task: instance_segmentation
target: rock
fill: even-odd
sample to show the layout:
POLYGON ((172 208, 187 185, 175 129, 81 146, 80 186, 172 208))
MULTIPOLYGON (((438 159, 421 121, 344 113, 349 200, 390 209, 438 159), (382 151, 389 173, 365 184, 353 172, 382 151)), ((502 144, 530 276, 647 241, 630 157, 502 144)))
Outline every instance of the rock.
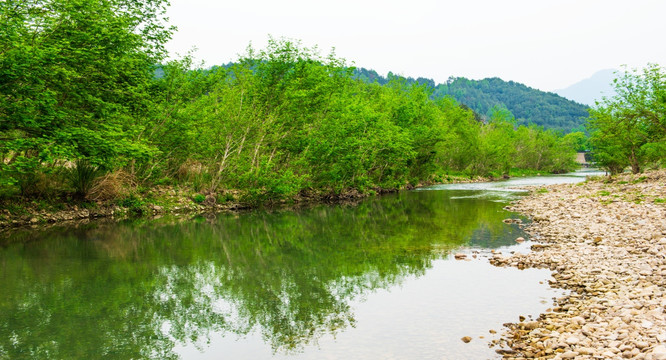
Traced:
POLYGON ((646 359, 651 360, 666 360, 666 346, 660 344, 660 345, 655 346, 651 351, 647 353, 646 358, 646 359))
POLYGON ((577 337, 573 336, 569 337, 568 337, 565 342, 569 345, 577 345, 580 341, 577 337))
POLYGON ((560 355, 560 358, 565 359, 574 359, 577 355, 578 357, 579 353, 574 351, 566 351, 560 355))
POLYGON ((465 343, 469 343, 472 339, 472 338, 468 336, 465 336, 461 338, 461 342, 462 341, 465 343))
POLYGON ((641 323, 641 325, 643 328, 650 329, 652 328, 654 324, 650 321, 647 320, 643 320, 641 323))
POLYGON ((525 240, 525 238, 521 237, 517 237, 515 241, 521 243, 519 242, 524 242, 525 240))
POLYGON ((467 256, 466 254, 460 253, 456 253, 454 256, 455 259, 458 260, 462 260, 466 258, 467 256))
POLYGON ((529 321, 531 322, 526 322, 522 325, 525 330, 533 330, 538 328, 539 324, 537 321, 529 321))
POLYGON ((498 353, 512 358, 555 358, 616 359, 623 358, 646 359, 666 359, 666 304, 666 206, 653 204, 649 199, 666 198, 666 169, 648 173, 640 182, 635 175, 623 174, 606 181, 590 181, 580 185, 550 185, 547 192, 534 193, 510 205, 508 210, 531 217, 533 221, 525 230, 532 240, 531 252, 492 256, 489 261, 496 266, 512 266, 520 269, 533 267, 551 269, 553 278, 547 282, 552 286, 566 291, 565 295, 555 299, 551 311, 545 311, 536 322, 523 322, 504 325, 509 329, 495 344, 504 347, 511 347, 511 353, 499 348, 498 353))
POLYGON ((512 349, 499 349, 495 350, 496 353, 502 355, 511 355, 516 354, 516 351, 512 349))

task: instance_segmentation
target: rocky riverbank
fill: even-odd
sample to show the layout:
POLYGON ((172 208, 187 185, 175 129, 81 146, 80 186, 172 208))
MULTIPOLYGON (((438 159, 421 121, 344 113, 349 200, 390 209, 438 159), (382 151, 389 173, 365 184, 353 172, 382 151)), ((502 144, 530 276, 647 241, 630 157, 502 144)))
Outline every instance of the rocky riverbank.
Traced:
POLYGON ((554 306, 536 320, 508 324, 500 340, 494 341, 495 351, 506 359, 666 359, 666 208, 666 170, 637 175, 624 174, 613 178, 605 177, 574 185, 558 185, 536 190, 529 196, 510 206, 510 210, 525 214, 534 221, 525 228, 535 242, 529 254, 496 255, 490 260, 494 265, 501 266, 548 268, 554 272, 551 286, 567 290, 566 295, 556 300, 554 306))

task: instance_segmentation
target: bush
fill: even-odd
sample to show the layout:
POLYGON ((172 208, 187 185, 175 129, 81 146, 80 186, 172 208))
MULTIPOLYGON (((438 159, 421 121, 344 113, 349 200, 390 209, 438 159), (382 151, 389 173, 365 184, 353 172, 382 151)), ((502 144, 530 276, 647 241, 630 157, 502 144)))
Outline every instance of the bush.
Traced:
POLYGON ((196 194, 193 198, 193 201, 198 204, 200 204, 204 202, 206 198, 204 195, 200 194, 196 194))
POLYGON ((73 167, 69 169, 65 172, 65 176, 68 183, 75 191, 75 195, 81 198, 85 198, 89 193, 92 188, 95 178, 101 173, 101 169, 97 166, 92 164, 86 159, 77 159, 73 167))
POLYGON ((129 196, 119 201, 118 204, 123 207, 128 208, 129 214, 139 216, 146 213, 145 202, 134 194, 130 194, 129 196))

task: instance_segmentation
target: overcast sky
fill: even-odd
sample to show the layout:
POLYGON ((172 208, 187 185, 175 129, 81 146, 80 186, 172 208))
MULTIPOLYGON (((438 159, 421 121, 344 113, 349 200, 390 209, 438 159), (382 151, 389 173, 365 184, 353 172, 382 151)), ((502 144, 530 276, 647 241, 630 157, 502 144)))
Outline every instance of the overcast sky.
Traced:
POLYGON ((603 1, 591 0, 552 0, 469 0, 447 1, 422 0, 378 1, 348 0, 325 1, 307 0, 244 0, 226 1, 204 0, 171 0, 170 23, 179 29, 168 46, 169 52, 183 54, 196 47, 195 57, 210 66, 236 60, 250 42, 256 48, 264 48, 269 35, 300 40, 308 47, 318 45, 325 55, 334 47, 338 56, 357 66, 373 69, 384 75, 389 71, 406 76, 431 78, 440 84, 450 76, 461 76, 474 79, 493 77, 516 81, 546 91, 563 88, 588 77, 599 70, 618 67, 624 63, 632 67, 641 67, 650 62, 666 65, 666 47, 663 39, 666 34, 666 0, 603 1))

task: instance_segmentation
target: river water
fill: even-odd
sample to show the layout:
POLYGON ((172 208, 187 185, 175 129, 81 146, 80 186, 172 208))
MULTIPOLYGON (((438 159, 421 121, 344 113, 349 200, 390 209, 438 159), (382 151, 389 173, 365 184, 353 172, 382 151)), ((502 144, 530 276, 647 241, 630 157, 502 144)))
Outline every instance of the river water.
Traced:
POLYGON ((296 210, 266 210, 188 219, 170 218, 91 224, 14 234, 21 239, 0 248, 0 359, 178 358, 189 359, 487 359, 498 358, 488 344, 505 322, 516 322, 519 315, 537 315, 547 309, 558 292, 548 287, 549 270, 494 268, 485 258, 490 251, 528 251, 530 243, 516 244, 515 238, 526 235, 515 225, 503 224, 503 218, 517 217, 502 208, 522 194, 516 186, 582 181, 587 172, 564 176, 521 178, 502 182, 435 186, 368 199, 356 205, 322 205, 296 210), (469 261, 453 260, 456 251, 479 257, 469 261), (459 340, 465 335, 473 338, 469 344, 459 340))

